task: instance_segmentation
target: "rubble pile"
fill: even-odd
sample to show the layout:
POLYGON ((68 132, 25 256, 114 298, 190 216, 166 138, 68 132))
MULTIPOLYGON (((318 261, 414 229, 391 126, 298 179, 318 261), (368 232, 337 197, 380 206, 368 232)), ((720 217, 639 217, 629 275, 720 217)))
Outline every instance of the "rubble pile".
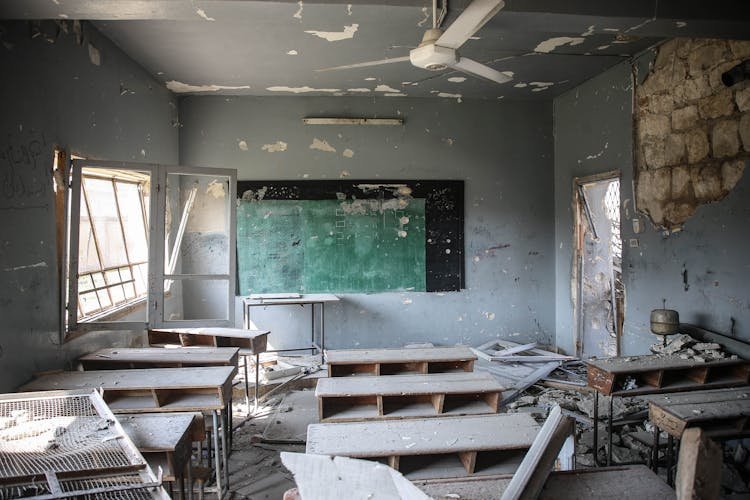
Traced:
MULTIPOLYGON (((526 393, 507 405, 507 412, 525 412, 530 413, 541 421, 546 417, 547 410, 556 404, 560 405, 564 413, 576 420, 576 467, 595 467, 593 434, 594 395, 589 392, 544 388, 533 386, 526 393)), ((653 429, 647 421, 647 405, 644 401, 634 398, 616 398, 612 401, 613 419, 612 454, 613 462, 645 461, 649 453, 649 447, 641 441, 651 438, 653 429)), ((607 398, 599 398, 598 405, 599 423, 597 452, 600 463, 606 462, 607 450, 607 434, 605 422, 609 411, 609 402, 607 398)))
POLYGON ((714 343, 700 342, 688 335, 683 334, 677 336, 665 345, 657 343, 652 345, 650 348, 653 353, 659 356, 676 356, 682 359, 687 359, 702 363, 719 359, 738 359, 737 355, 727 353, 720 344, 714 343))
POLYGON ((733 447, 730 441, 724 448, 724 458, 722 468, 722 476, 721 480, 722 498, 748 498, 750 491, 750 458, 747 447, 740 442, 736 442, 733 447))

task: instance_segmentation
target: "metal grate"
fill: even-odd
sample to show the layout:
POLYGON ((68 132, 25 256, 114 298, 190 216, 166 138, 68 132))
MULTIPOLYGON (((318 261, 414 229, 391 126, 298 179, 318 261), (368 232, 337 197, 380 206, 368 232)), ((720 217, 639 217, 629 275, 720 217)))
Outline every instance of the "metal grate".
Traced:
POLYGON ((48 498, 61 498, 74 496, 78 498, 153 498, 162 496, 152 489, 159 482, 97 392, 56 391, 0 396, 0 499, 37 497, 48 498))

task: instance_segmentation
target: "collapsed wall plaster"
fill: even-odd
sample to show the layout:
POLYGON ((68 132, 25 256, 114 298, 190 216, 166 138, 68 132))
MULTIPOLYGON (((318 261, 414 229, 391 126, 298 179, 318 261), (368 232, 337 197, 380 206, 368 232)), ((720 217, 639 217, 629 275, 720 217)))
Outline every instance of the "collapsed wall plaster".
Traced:
POLYGON ((678 38, 670 41, 659 47, 652 69, 635 91, 635 108, 636 203, 639 210, 647 214, 656 226, 675 231, 703 204, 720 201, 732 190, 742 175, 750 155, 750 80, 727 87, 721 81, 721 74, 750 57, 750 41, 678 38))

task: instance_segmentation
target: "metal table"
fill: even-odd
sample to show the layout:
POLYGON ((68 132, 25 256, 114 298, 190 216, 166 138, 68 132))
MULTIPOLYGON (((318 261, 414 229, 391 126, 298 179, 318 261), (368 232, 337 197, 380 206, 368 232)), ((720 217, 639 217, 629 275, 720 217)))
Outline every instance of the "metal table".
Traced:
POLYGON ((244 327, 250 330, 251 322, 251 308, 256 307, 279 306, 298 305, 302 307, 306 305, 310 305, 311 315, 311 338, 310 345, 293 348, 270 350, 266 352, 285 352, 305 350, 318 351, 321 355, 321 360, 325 362, 325 304, 332 302, 339 302, 341 298, 332 294, 259 294, 243 298, 243 313, 244 327), (320 339, 320 346, 315 341, 315 306, 320 305, 319 323, 320 339))

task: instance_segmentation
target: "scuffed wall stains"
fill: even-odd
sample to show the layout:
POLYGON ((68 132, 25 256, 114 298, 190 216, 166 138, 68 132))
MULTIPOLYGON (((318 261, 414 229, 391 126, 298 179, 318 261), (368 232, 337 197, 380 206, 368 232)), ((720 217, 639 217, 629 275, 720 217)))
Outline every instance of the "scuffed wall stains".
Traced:
POLYGON ((271 153, 282 152, 287 150, 288 144, 283 141, 279 140, 274 143, 269 144, 265 144, 260 148, 264 151, 271 153))
POLYGON ((173 80, 171 80, 166 83, 166 87, 173 92, 178 93, 203 92, 214 92, 224 90, 233 90, 250 89, 250 86, 246 85, 242 86, 230 86, 210 84, 204 85, 194 85, 173 80))
POLYGON ((343 31, 339 32, 330 32, 311 30, 307 30, 304 32, 324 39, 330 42, 339 41, 353 38, 358 29, 359 24, 354 24, 345 26, 343 31))
POLYGON ((42 261, 37 263, 31 264, 12 267, 3 269, 3 272, 13 272, 30 269, 35 268, 47 268, 48 266, 47 262, 42 261))
POLYGON ((674 232, 702 205, 722 200, 734 187, 742 175, 750 155, 750 82, 745 81, 726 88, 720 75, 750 57, 750 42, 684 38, 669 41, 659 48, 651 71, 636 89, 635 143, 637 168, 636 189, 636 207, 647 214, 655 225, 674 232))
POLYGON ((101 66, 101 54, 98 48, 93 45, 94 44, 88 43, 88 53, 89 59, 92 64, 96 66, 101 66))
POLYGON ((301 23, 302 19, 302 16, 304 8, 304 4, 303 0, 299 0, 297 3, 298 7, 298 10, 293 14, 293 18, 298 19, 301 23))
POLYGON ((272 92, 286 92, 298 94, 303 93, 319 92, 324 93, 333 93, 340 92, 340 89, 322 88, 314 88, 307 86, 299 87, 277 86, 272 86, 265 89, 272 92))
POLYGON ((317 138, 314 138, 312 143, 309 145, 309 149, 320 150, 320 151, 336 153, 337 150, 333 147, 325 140, 321 140, 317 138))
POLYGON ((565 45, 574 46, 582 44, 586 40, 582 37, 556 37, 541 42, 535 47, 534 52, 543 53, 549 53, 553 51, 557 48, 565 45))

